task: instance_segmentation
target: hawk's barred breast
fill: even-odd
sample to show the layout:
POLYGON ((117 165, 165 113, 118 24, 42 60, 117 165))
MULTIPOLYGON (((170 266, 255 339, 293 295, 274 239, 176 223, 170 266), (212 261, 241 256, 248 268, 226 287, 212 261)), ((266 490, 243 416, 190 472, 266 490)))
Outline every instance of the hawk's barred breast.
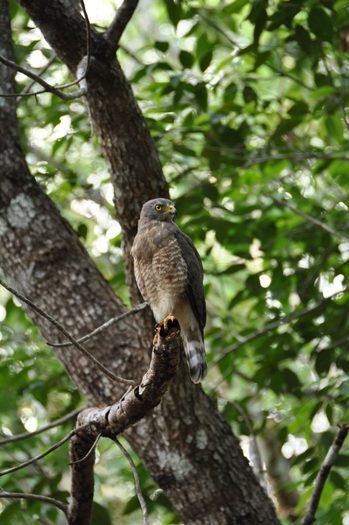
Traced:
POLYGON ((185 353, 192 381, 198 383, 205 377, 207 368, 206 364, 203 331, 206 319, 206 313, 203 283, 203 269, 199 255, 189 237, 184 234, 173 221, 175 210, 174 205, 171 200, 159 198, 146 202, 143 206, 138 225, 138 231, 131 252, 134 259, 135 276, 138 287, 144 299, 152 309, 155 318, 158 323, 171 314, 179 321, 185 353))

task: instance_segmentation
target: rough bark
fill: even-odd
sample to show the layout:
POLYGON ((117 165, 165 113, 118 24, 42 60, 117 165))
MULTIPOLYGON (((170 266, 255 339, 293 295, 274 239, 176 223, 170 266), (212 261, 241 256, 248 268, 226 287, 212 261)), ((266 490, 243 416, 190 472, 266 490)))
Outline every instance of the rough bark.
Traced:
MULTIPOLYGON (((277 523, 273 506, 257 482, 230 429, 201 388, 191 383, 184 364, 158 409, 127 432, 127 438, 170 499, 186 525, 271 525, 277 523)), ((74 233, 29 173, 17 137, 13 99, 1 99, 0 126, 9 132, 0 134, 0 268, 8 279, 33 301, 53 315, 76 337, 80 337, 111 317, 123 312, 123 306, 93 264, 74 233)), ((126 246, 125 259, 129 262, 129 247, 135 231, 138 214, 142 202, 156 195, 166 195, 166 189, 154 146, 129 87, 116 61, 103 51, 104 43, 93 51, 93 58, 88 80, 89 93, 87 98, 93 125, 101 139, 102 146, 110 162, 119 219, 123 228, 126 246)), ((85 345, 95 356, 120 376, 139 378, 149 362, 148 351, 151 345, 152 325, 139 316, 112 327, 85 345)), ((74 70, 84 54, 84 23, 73 2, 66 0, 48 2, 41 0, 21 0, 23 4, 61 58, 74 70)), ((94 405, 110 404, 120 397, 123 388, 108 379, 73 348, 56 350, 57 356, 79 388, 94 405)), ((5 39, 7 25, 5 0, 0 0, 1 12, 0 44, 2 53, 11 57, 10 44, 5 39)), ((28 311, 46 339, 60 339, 47 322, 28 311)), ((13 91, 13 73, 0 66, 0 80, 4 90, 13 91)), ((102 38, 93 34, 94 47, 102 38)), ((129 282, 132 276, 131 267, 128 263, 129 282)))

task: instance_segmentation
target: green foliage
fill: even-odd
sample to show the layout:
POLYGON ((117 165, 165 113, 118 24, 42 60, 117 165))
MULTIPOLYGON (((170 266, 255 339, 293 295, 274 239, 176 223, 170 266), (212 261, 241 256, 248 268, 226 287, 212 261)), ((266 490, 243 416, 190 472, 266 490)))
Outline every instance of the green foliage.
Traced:
MULTIPOLYGON (((203 257, 208 305, 207 345, 210 372, 204 386, 217 401, 218 406, 244 445, 254 433, 265 447, 271 431, 279 453, 274 461, 288 458, 288 482, 281 490, 298 493, 298 503, 292 511, 299 517, 303 515, 311 493, 312 484, 336 431, 336 424, 349 421, 349 352, 348 295, 349 251, 348 218, 349 169, 348 96, 349 73, 346 44, 348 36, 348 4, 342 0, 332 2, 243 0, 217 2, 160 0, 130 22, 128 43, 118 51, 121 63, 127 73, 157 145, 178 211, 178 223, 193 239, 203 257)), ((124 300, 128 301, 122 265, 120 231, 113 217, 111 187, 105 163, 90 130, 87 113, 81 101, 66 103, 49 94, 20 100, 19 112, 21 133, 34 174, 73 225, 101 269, 124 300)), ((41 424, 75 407, 80 397, 22 312, 7 296, 0 296, 7 313, 1 329, 2 366, 0 371, 2 426, 14 433, 22 431, 28 412, 41 424)), ((108 523, 108 516, 120 516, 121 524, 142 522, 128 466, 111 448, 102 449, 97 475, 96 523, 108 523), (125 487, 109 497, 111 487, 125 487)), ((317 524, 341 524, 348 513, 348 447, 346 443, 328 481, 317 515, 317 524)), ((65 448, 41 463, 50 476, 23 471, 0 481, 5 490, 35 490, 55 496, 67 489, 65 448)), ((32 35, 26 15, 16 6, 13 13, 17 60, 26 62, 39 51, 47 58, 51 53, 39 36, 32 35)), ((155 523, 177 523, 167 501, 151 498, 157 487, 140 465, 144 492, 155 523)), ((10 447, 11 454, 2 453, 4 467, 44 449, 50 440, 47 436, 10 447)), ((27 516, 48 516, 57 523, 57 512, 38 504, 22 503, 27 516)), ((7 504, 1 516, 9 524, 28 518, 18 512, 18 503, 7 504)), ((51 65, 49 81, 64 82, 67 72, 57 63, 51 65)), ((54 432, 52 440, 57 441, 67 428, 54 432)))

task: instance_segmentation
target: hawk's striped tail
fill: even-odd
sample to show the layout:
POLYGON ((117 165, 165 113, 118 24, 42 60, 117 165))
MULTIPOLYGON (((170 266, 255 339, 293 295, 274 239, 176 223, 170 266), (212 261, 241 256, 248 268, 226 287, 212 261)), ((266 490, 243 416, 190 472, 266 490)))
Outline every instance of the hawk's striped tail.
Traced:
POLYGON ((202 339, 198 340, 188 340, 183 336, 183 342, 185 353, 187 363, 189 368, 191 379, 194 383, 198 383, 202 381, 206 375, 207 371, 207 368, 204 343, 202 339))

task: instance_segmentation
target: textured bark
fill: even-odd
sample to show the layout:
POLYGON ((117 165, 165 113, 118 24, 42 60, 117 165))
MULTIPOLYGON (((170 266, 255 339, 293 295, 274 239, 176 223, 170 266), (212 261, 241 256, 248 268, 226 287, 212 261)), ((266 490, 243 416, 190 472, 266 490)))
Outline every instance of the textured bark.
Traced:
MULTIPOLYGON (((187 525, 272 525, 278 523, 271 503, 257 482, 230 429, 201 388, 192 384, 184 364, 160 405, 152 414, 126 432, 127 438, 166 493, 187 525)), ((14 103, 12 99, 1 99, 0 126, 9 132, 0 134, 0 268, 9 280, 33 301, 53 315, 76 337, 80 337, 111 317, 123 312, 123 306, 93 264, 74 233, 28 172, 18 140, 15 125, 14 103)), ((127 269, 134 299, 136 296, 128 250, 134 234, 141 204, 149 198, 167 193, 161 170, 151 138, 118 63, 105 52, 102 37, 93 34, 93 58, 88 80, 89 92, 87 98, 93 126, 101 139, 102 146, 110 163, 118 214, 124 232, 127 269)), ((152 331, 148 318, 139 315, 110 328, 87 344, 88 349, 114 372, 121 376, 139 378, 147 367, 152 331)), ((84 54, 84 22, 73 3, 66 0, 47 2, 43 0, 21 0, 60 57, 74 70, 84 54)), ((113 383, 73 348, 56 350, 57 355, 79 388, 94 405, 111 404, 122 395, 122 387, 113 383)), ((59 339, 52 327, 29 311, 44 336, 50 340, 59 339)), ((0 66, 0 81, 4 90, 13 91, 13 73, 0 66)), ((1 26, 0 35, 3 54, 10 56, 10 49, 1 26)), ((6 10, 6 0, 0 0, 1 14, 6 10)))

